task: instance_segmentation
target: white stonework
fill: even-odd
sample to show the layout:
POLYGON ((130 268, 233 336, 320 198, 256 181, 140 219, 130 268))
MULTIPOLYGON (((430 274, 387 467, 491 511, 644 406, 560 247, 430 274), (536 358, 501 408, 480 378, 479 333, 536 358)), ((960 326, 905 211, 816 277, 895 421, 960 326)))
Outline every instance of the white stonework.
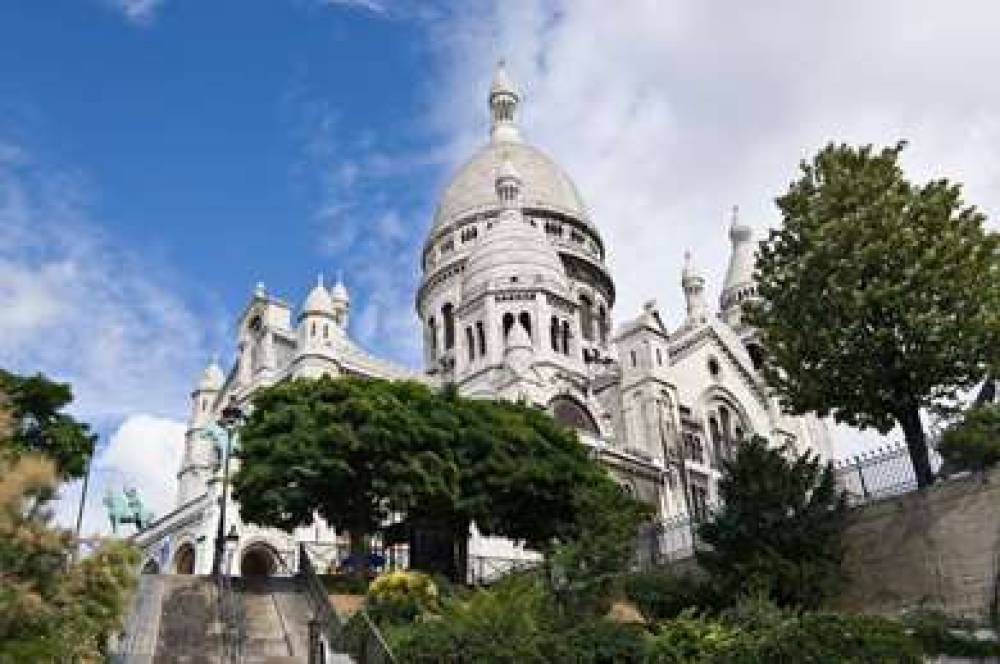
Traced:
MULTIPOLYGON (((192 411, 178 483, 178 508, 135 538, 162 571, 179 571, 193 548, 195 573, 207 573, 211 566, 221 483, 219 454, 208 430, 229 402, 245 405, 253 391, 287 378, 344 375, 416 379, 437 386, 451 381, 470 397, 521 399, 548 409, 557 419, 579 430, 581 439, 627 490, 655 506, 661 519, 701 510, 717 500, 718 461, 745 437, 758 434, 830 457, 830 438, 821 420, 783 416, 756 369, 759 354, 755 332, 740 319, 741 303, 756 296, 753 278, 754 241, 734 210, 731 232, 732 253, 716 312, 705 300, 705 279, 688 256, 679 277, 687 304, 685 320, 678 329, 667 329, 654 301, 612 331, 615 285, 605 263, 605 245, 573 182, 552 159, 523 141, 516 121, 520 95, 501 63, 489 94, 491 138, 457 173, 444 190, 421 256, 423 275, 415 300, 424 335, 424 370, 418 373, 372 356, 355 344, 346 333, 350 300, 342 282, 329 289, 319 279, 294 318, 292 307, 257 286, 238 324, 237 359, 226 376, 214 362, 205 371, 192 394, 192 411)), ((297 541, 314 542, 334 556, 341 539, 322 523, 290 535, 241 523, 236 505, 230 504, 227 517, 241 535, 235 573, 247 549, 265 550, 291 570, 297 541)), ((472 534, 470 556, 531 557, 531 553, 497 539, 472 534)))

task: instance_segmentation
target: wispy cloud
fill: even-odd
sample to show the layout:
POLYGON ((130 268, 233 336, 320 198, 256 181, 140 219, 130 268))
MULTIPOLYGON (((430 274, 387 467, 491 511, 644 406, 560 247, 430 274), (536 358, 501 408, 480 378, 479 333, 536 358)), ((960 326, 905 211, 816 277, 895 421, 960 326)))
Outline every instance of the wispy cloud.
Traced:
POLYGON ((127 21, 135 25, 142 26, 148 26, 154 21, 165 0, 106 0, 112 8, 120 12, 127 21))
POLYGON ((995 41, 990 30, 1000 18, 1000 6, 976 4, 975 17, 931 1, 804 3, 792 1, 720 6, 695 0, 636 1, 610 9, 603 0, 525 0, 521 2, 469 1, 426 27, 437 58, 431 124, 450 143, 453 163, 462 161, 487 136, 484 98, 495 61, 504 56, 524 92, 523 119, 527 138, 552 154, 576 181, 609 248, 609 260, 618 288, 617 318, 632 317, 644 300, 656 296, 670 319, 679 321, 684 306, 679 281, 682 252, 692 248, 716 294, 728 259, 727 210, 736 202, 759 232, 779 221, 772 200, 794 176, 798 162, 828 141, 891 143, 902 137, 911 140, 906 165, 914 179, 944 175, 967 183, 966 195, 995 219, 1000 209, 1000 155, 988 147, 1000 140, 1000 88, 984 86, 983 73, 1000 69, 1000 49, 982 47, 995 41))
POLYGON ((377 14, 384 15, 388 13, 387 3, 376 0, 320 0, 321 4, 332 7, 341 8, 362 10, 377 14))
MULTIPOLYGON (((20 373, 41 372, 72 385, 75 398, 72 410, 80 418, 113 435, 100 441, 88 510, 88 527, 97 528, 102 490, 132 484, 146 492, 159 511, 171 507, 189 390, 209 354, 212 320, 197 315, 186 301, 167 285, 174 275, 108 239, 92 215, 90 187, 79 175, 36 159, 30 151, 12 142, 0 142, 8 147, 0 151, 0 367, 20 373)), ((61 524, 71 525, 75 519, 79 485, 66 486, 56 512, 61 524)))

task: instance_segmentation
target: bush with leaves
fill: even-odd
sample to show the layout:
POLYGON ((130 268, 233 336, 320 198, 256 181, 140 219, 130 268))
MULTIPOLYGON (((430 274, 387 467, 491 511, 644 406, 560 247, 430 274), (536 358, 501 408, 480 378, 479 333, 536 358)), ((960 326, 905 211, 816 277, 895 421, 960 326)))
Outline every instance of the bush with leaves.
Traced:
POLYGON ((1000 462, 1000 404, 983 404, 974 406, 965 412, 963 418, 944 429, 937 449, 949 467, 955 470, 968 470, 980 472, 1000 462))
POLYGON ((903 617, 903 623, 921 645, 924 652, 929 655, 944 655, 954 657, 981 658, 1000 658, 1000 643, 995 639, 990 640, 978 638, 974 624, 956 619, 940 611, 923 609, 910 612, 903 617))
POLYGON ((368 588, 366 603, 366 607, 372 617, 379 621, 402 622, 410 622, 422 613, 436 608, 439 601, 438 588, 429 575, 413 570, 398 570, 382 574, 372 581, 368 588))
POLYGON ((821 463, 816 455, 808 452, 796 455, 790 449, 772 447, 760 436, 740 444, 734 457, 723 461, 719 492, 724 506, 699 528, 699 535, 706 545, 697 551, 697 559, 722 596, 736 597, 761 592, 779 604, 813 608, 837 591, 842 581, 842 537, 847 511, 846 498, 836 482, 830 465, 821 463))
POLYGON ((676 617, 686 610, 694 608, 700 611, 715 611, 721 607, 722 599, 715 592, 710 580, 702 576, 673 573, 668 569, 629 573, 622 578, 622 590, 625 597, 635 605, 649 623, 676 617))

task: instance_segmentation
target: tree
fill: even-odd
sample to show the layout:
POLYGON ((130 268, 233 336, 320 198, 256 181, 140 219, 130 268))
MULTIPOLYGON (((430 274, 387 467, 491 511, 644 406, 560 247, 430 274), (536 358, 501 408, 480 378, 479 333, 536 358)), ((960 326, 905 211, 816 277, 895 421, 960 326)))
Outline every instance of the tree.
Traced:
POLYGON ((920 411, 953 399, 997 367, 1000 336, 1000 289, 997 235, 983 229, 984 215, 962 201, 960 187, 942 178, 919 186, 906 181, 898 162, 904 143, 875 152, 871 146, 828 145, 808 163, 801 163, 801 175, 777 201, 783 225, 761 243, 756 266, 759 301, 746 306, 748 322, 758 328, 765 351, 763 371, 785 410, 797 414, 812 412, 861 428, 873 427, 885 434, 897 423, 904 434, 920 487, 933 483, 920 411))
POLYGON ((794 456, 790 449, 769 447, 765 439, 757 436, 739 446, 734 459, 723 460, 719 491, 723 506, 710 520, 699 527, 698 534, 708 546, 697 551, 698 562, 708 573, 719 592, 730 597, 763 592, 780 604, 814 608, 837 588, 842 578, 841 566, 842 554, 841 537, 845 524, 847 509, 845 494, 838 488, 830 464, 821 464, 817 456, 809 452, 794 456))
POLYGON ((289 529, 311 523, 314 512, 338 529, 347 530, 359 551, 366 536, 384 529, 390 515, 402 513, 411 545, 411 565, 425 571, 444 573, 452 579, 464 579, 468 533, 473 522, 485 534, 506 536, 543 551, 579 532, 580 489, 611 483, 572 432, 560 426, 539 408, 508 402, 463 399, 451 388, 439 393, 415 382, 325 377, 318 380, 298 379, 257 392, 253 411, 241 434, 241 466, 234 480, 234 494, 247 521, 289 529))
POLYGON ((1000 404, 982 404, 974 406, 966 411, 962 419, 950 425, 943 431, 937 448, 949 467, 958 470, 969 470, 981 472, 1000 461, 1000 404))
POLYGON ((69 532, 51 526, 51 502, 57 487, 56 463, 36 452, 25 451, 15 434, 16 418, 10 416, 5 398, 0 398, 0 661, 103 661, 108 637, 119 628, 127 600, 136 580, 137 550, 123 542, 105 542, 79 563, 70 562, 76 544, 69 532))
POLYGON ((87 426, 62 411, 72 400, 72 391, 69 384, 54 382, 39 374, 27 377, 0 370, 0 391, 6 395, 14 422, 7 449, 17 452, 39 452, 56 463, 57 474, 64 479, 81 477, 85 472, 87 461, 92 453, 96 439, 87 426))
POLYGON ((314 513, 351 536, 353 553, 362 561, 367 560, 367 537, 383 527, 393 512, 419 497, 429 503, 448 502, 455 489, 456 472, 447 443, 448 422, 440 419, 448 415, 432 407, 430 390, 418 383, 323 377, 317 380, 297 379, 255 392, 251 415, 240 433, 240 466, 233 480, 233 496, 240 504, 241 517, 251 522, 289 530, 312 523, 314 513))

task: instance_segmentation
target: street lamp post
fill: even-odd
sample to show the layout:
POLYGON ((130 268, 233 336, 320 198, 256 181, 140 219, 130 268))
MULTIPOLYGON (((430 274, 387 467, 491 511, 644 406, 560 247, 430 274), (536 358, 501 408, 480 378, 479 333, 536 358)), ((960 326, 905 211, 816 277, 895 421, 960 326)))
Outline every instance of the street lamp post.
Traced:
POLYGON ((223 410, 219 423, 226 433, 225 449, 223 451, 223 466, 222 489, 220 501, 220 516, 216 536, 212 572, 214 576, 220 575, 226 538, 225 533, 227 509, 230 460, 236 428, 242 423, 243 413, 233 398, 223 410))
POLYGON ((232 525, 228 533, 225 537, 224 547, 226 560, 225 573, 228 576, 232 576, 233 561, 238 545, 239 536, 235 525, 232 525))

